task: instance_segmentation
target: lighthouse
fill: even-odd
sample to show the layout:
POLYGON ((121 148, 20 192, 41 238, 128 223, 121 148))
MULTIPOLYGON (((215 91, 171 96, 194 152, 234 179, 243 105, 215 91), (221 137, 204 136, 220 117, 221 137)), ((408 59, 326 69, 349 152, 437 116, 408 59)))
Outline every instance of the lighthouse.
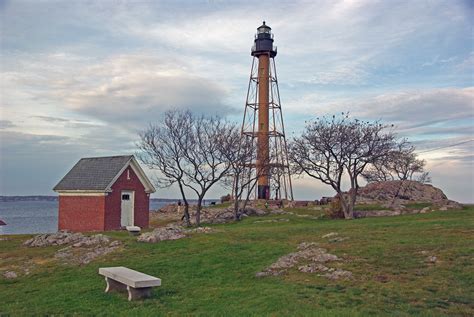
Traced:
POLYGON ((255 177, 256 183, 256 199, 293 199, 292 188, 289 167, 287 146, 286 142, 276 70, 275 59, 278 50, 274 44, 274 36, 270 27, 264 22, 258 28, 251 51, 253 58, 242 127, 242 140, 253 147, 256 153, 254 159, 246 164, 249 169, 248 177, 255 177))

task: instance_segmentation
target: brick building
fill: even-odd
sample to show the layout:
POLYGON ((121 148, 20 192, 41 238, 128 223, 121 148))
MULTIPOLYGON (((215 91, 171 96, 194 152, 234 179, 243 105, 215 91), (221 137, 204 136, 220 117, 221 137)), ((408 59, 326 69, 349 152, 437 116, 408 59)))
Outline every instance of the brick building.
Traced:
POLYGON ((103 231, 120 229, 126 226, 138 226, 144 228, 148 227, 149 219, 149 203, 150 193, 156 192, 154 187, 143 171, 133 155, 121 156, 82 158, 53 189, 59 194, 59 215, 58 226, 59 230, 84 231, 103 231))

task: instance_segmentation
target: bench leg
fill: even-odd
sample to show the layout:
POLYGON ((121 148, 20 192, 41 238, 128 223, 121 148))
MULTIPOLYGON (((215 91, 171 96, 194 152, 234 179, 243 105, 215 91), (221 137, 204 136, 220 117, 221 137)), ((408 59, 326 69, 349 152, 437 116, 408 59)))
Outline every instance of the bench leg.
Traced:
POLYGON ((137 299, 147 298, 151 296, 151 293, 152 287, 136 288, 132 288, 134 287, 127 286, 128 294, 128 299, 129 301, 137 299))
POLYGON ((126 289, 126 285, 114 280, 107 277, 105 277, 105 280, 107 285, 105 291, 107 293, 111 292, 112 291, 125 292, 127 288, 126 289))

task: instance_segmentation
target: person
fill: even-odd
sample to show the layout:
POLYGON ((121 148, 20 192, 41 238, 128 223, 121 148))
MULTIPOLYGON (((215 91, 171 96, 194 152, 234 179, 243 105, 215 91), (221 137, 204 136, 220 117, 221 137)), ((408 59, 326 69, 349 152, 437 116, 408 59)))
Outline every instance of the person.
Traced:
POLYGON ((181 200, 178 200, 177 205, 177 211, 179 215, 181 212, 181 207, 182 205, 181 200))

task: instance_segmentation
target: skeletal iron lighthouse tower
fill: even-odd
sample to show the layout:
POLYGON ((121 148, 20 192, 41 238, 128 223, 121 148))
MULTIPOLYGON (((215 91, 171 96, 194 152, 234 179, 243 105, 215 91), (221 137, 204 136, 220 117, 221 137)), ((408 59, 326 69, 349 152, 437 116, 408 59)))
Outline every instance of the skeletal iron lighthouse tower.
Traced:
POLYGON ((264 20, 263 25, 258 27, 251 53, 253 59, 241 133, 243 142, 251 146, 256 155, 251 161, 244 164, 248 168, 247 177, 257 179, 256 194, 256 199, 284 199, 293 200, 292 187, 289 168, 288 156, 279 91, 274 58, 277 54, 277 49, 273 44, 274 40, 270 27, 266 25, 264 20))

